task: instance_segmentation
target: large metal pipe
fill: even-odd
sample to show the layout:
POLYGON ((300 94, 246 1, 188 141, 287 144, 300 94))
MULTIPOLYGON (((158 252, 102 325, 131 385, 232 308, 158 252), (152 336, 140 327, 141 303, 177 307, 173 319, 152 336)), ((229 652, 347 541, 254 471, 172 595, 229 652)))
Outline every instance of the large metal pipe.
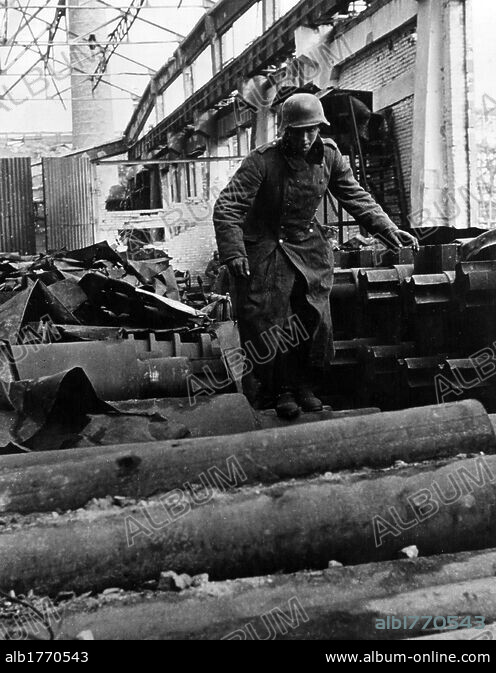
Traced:
MULTIPOLYGON (((193 575, 206 572, 215 580, 327 566, 329 560, 352 564, 396 558, 401 549, 415 544, 423 555, 474 549, 496 545, 496 456, 479 457, 468 460, 454 460, 440 468, 413 467, 369 475, 343 475, 336 481, 324 477, 305 482, 277 484, 270 487, 255 487, 220 493, 210 484, 204 483, 205 490, 200 492, 185 486, 159 498, 130 507, 86 511, 59 516, 56 521, 46 516, 23 527, 17 521, 14 528, 4 530, 0 538, 0 586, 11 587, 18 593, 26 593, 29 589, 50 594, 63 590, 86 591, 118 586, 131 587, 157 577, 164 568, 193 575)), ((241 483, 244 474, 238 463, 237 470, 223 475, 224 488, 241 483)))
POLYGON ((398 460, 413 462, 473 452, 492 453, 496 451, 496 441, 492 424, 481 404, 470 401, 305 424, 240 433, 235 435, 103 447, 96 452, 94 448, 0 457, 0 511, 26 512, 76 509, 95 497, 121 495, 139 498, 181 487, 186 482, 197 483, 212 466, 224 466, 231 459, 241 466, 244 476, 243 485, 260 482, 267 483, 308 475, 364 467, 388 467, 398 460))
MULTIPOLYGON (((142 597, 136 595, 124 596, 112 605, 101 604, 90 612, 76 604, 66 611, 59 635, 60 639, 72 639, 83 630, 91 630, 96 640, 238 639, 242 640, 285 639, 360 639, 390 639, 410 637, 431 632, 432 622, 423 630, 427 620, 407 619, 405 628, 404 615, 460 615, 458 623, 467 615, 484 615, 487 622, 496 618, 493 574, 496 561, 496 551, 451 554, 328 569, 324 571, 304 572, 287 575, 281 574, 223 582, 217 582, 179 593, 159 593, 142 597), (379 620, 390 620, 395 615, 395 629, 376 629, 379 620), (281 619, 285 614, 289 618, 285 624, 281 619)), ((445 637, 456 638, 460 631, 443 631, 445 637)), ((472 630, 471 637, 482 636, 479 630, 472 630)))
POLYGON ((100 398, 107 400, 121 400, 143 398, 188 395, 188 380, 193 372, 188 357, 168 357, 140 360, 137 355, 134 342, 126 340, 106 341, 75 343, 38 344, 34 347, 26 346, 13 346, 13 357, 21 379, 36 379, 43 376, 49 376, 78 365, 84 370, 100 398))

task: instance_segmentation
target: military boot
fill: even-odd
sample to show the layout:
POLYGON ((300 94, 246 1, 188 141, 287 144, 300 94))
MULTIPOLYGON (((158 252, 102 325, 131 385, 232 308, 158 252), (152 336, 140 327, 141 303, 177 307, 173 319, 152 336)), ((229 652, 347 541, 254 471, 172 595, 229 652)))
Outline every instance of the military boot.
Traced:
POLYGON ((297 391, 296 399, 303 411, 308 412, 315 412, 322 411, 323 407, 321 400, 315 396, 312 390, 307 386, 300 386, 297 391))
POLYGON ((289 420, 295 418, 299 415, 300 411, 299 407, 295 400, 293 392, 290 390, 282 390, 277 397, 276 404, 276 412, 279 417, 289 420))

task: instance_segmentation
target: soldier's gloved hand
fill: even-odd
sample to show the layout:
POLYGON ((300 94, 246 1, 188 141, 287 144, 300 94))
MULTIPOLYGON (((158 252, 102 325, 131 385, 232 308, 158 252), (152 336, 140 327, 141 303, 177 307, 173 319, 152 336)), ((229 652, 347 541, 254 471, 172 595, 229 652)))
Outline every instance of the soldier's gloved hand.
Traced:
POLYGON ((227 262, 228 270, 236 277, 248 277, 250 274, 248 259, 244 257, 239 257, 231 259, 227 262))
POLYGON ((396 250, 405 246, 412 246, 415 251, 419 251, 419 242, 413 235, 408 232, 399 229, 397 230, 390 230, 381 233, 378 237, 389 249, 396 250))

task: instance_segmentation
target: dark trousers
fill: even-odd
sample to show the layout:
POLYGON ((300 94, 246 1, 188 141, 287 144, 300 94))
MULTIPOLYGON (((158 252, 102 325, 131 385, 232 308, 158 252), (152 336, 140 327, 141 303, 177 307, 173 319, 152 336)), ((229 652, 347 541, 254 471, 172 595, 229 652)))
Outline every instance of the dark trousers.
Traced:
POLYGON ((272 287, 265 286, 264 292, 253 292, 253 284, 244 279, 238 279, 236 285, 236 317, 240 330, 241 343, 245 351, 250 373, 244 383, 245 392, 249 398, 253 398, 253 375, 260 385, 258 397, 269 400, 277 396, 282 390, 289 389, 293 390, 311 380, 310 355, 312 340, 319 318, 317 312, 309 304, 306 297, 308 291, 306 279, 283 255, 278 256, 275 262, 276 270, 273 276, 272 287))
MULTIPOLYGON (((282 348, 278 349, 275 361, 273 385, 271 392, 277 393, 284 389, 294 389, 311 381, 312 373, 310 367, 310 353, 311 339, 315 326, 315 312, 306 301, 307 285, 305 279, 299 272, 295 272, 295 279, 290 298, 291 315, 296 316, 303 326, 305 331, 309 338, 300 338, 294 346, 289 345, 285 353, 282 348)), ((290 339, 294 334, 290 325, 285 325, 284 329, 290 339)))

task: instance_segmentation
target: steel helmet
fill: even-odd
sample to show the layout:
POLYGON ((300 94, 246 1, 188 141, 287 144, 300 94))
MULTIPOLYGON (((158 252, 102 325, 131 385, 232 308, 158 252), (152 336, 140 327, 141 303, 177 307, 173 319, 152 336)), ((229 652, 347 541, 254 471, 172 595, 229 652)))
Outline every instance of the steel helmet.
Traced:
POLYGON ((282 131, 288 127, 297 128, 325 124, 329 125, 329 121, 326 119, 322 105, 320 101, 315 95, 308 93, 296 93, 287 98, 283 103, 281 113, 282 117, 281 124, 282 131))

